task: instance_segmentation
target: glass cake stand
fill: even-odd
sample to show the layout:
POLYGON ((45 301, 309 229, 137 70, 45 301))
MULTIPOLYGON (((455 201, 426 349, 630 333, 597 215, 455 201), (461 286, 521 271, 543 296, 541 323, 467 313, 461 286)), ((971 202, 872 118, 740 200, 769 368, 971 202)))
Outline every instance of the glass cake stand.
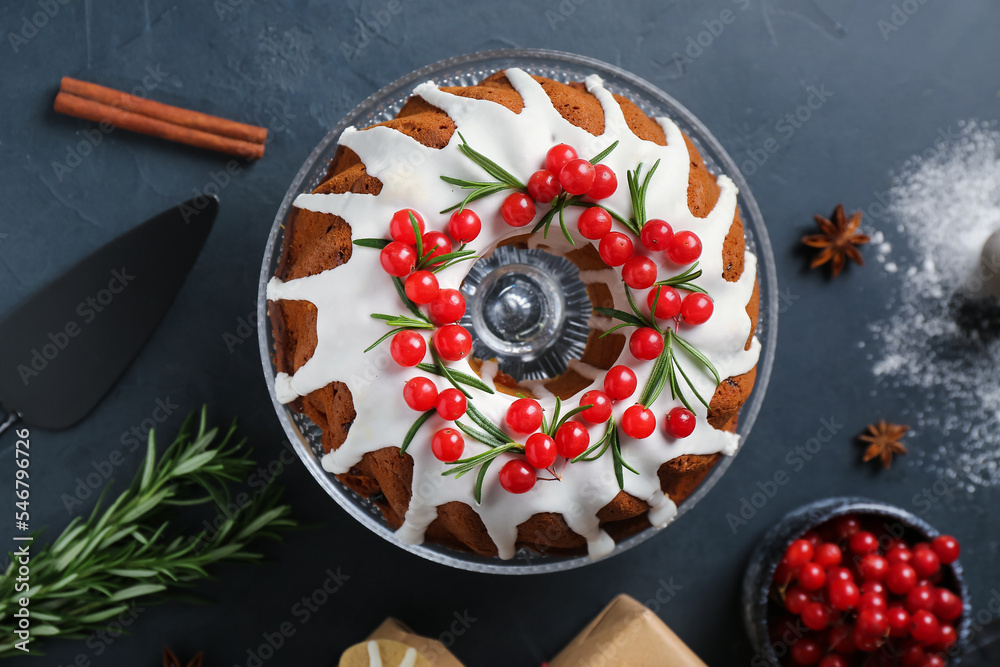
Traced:
MULTIPOLYGON (((757 333, 762 346, 754 391, 740 412, 738 431, 742 448, 760 410, 771 373, 775 353, 778 306, 775 263, 762 214, 736 164, 710 132, 691 112, 653 85, 621 69, 597 60, 562 52, 537 49, 485 51, 447 59, 416 70, 382 88, 353 109, 319 143, 296 174, 280 206, 267 241, 258 289, 258 336, 263 369, 271 399, 282 426, 308 470, 337 503, 368 528, 399 547, 433 561, 465 570, 503 574, 533 574, 566 570, 593 563, 586 555, 573 557, 540 555, 523 548, 512 560, 480 557, 431 544, 407 545, 398 540, 375 505, 351 491, 321 467, 322 448, 319 428, 303 415, 293 412, 277 400, 274 390, 275 368, 272 355, 274 341, 267 313, 266 286, 279 261, 284 227, 297 194, 311 191, 323 181, 342 132, 349 126, 364 127, 393 118, 418 84, 429 79, 446 86, 471 86, 498 70, 513 67, 563 82, 581 81, 590 74, 599 74, 610 91, 628 97, 649 116, 668 116, 693 140, 713 174, 725 173, 739 186, 739 208, 744 225, 748 248, 757 256, 760 287, 760 312, 757 333)), ((691 510, 729 468, 734 457, 724 457, 691 496, 679 506, 678 518, 691 510)), ((611 556, 621 553, 652 537, 660 530, 651 527, 618 543, 611 556)))

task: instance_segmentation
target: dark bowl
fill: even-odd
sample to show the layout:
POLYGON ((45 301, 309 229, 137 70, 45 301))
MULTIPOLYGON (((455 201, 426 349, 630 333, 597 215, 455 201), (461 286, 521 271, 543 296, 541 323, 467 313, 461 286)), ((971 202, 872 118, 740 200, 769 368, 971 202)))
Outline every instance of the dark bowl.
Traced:
MULTIPOLYGON (((754 647, 755 655, 750 664, 754 667, 778 666, 780 657, 769 639, 768 616, 769 596, 775 571, 788 546, 797 538, 832 519, 846 515, 855 515, 884 518, 887 530, 930 541, 941 533, 921 518, 901 508, 878 501, 856 497, 841 497, 822 500, 804 506, 788 514, 767 532, 751 556, 743 582, 742 593, 743 617, 746 630, 754 647)), ((942 585, 956 592, 963 600, 964 612, 957 629, 958 640, 947 653, 949 666, 958 665, 969 639, 971 620, 969 596, 963 577, 960 561, 956 561, 949 565, 941 564, 944 575, 942 585)))

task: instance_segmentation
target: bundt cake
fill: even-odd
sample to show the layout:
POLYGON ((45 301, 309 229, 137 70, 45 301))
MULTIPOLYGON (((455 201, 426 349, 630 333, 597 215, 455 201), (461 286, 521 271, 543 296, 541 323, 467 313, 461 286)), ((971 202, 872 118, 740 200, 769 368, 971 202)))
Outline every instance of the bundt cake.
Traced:
POLYGON ((307 416, 322 430, 323 466, 350 489, 374 502, 403 543, 431 542, 484 556, 513 557, 522 546, 544 554, 605 556, 622 539, 651 525, 664 526, 721 458, 737 451, 737 414, 753 388, 758 357, 756 258, 746 247, 734 183, 727 177, 711 175, 694 145, 669 118, 650 118, 628 99, 609 93, 598 76, 564 84, 510 67, 466 88, 420 84, 393 120, 344 132, 323 184, 297 197, 284 231, 281 260, 266 292, 275 344, 276 397, 307 416))

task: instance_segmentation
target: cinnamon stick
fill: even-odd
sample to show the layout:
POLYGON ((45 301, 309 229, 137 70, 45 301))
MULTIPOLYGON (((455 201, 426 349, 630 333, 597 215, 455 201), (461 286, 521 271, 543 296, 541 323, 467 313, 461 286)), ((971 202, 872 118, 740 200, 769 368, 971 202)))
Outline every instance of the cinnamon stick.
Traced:
POLYGON ((156 102, 94 84, 64 77, 54 105, 57 112, 97 122, 109 123, 115 127, 162 138, 172 141, 251 159, 260 159, 263 155, 267 129, 156 102))

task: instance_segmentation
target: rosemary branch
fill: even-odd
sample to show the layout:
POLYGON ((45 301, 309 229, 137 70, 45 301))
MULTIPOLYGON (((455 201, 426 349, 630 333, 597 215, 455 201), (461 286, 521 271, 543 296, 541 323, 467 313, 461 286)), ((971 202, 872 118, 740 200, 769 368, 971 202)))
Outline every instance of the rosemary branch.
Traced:
POLYGON ((54 541, 31 554, 31 588, 26 592, 16 591, 14 560, 0 577, 0 658, 24 654, 14 647, 16 622, 12 615, 22 597, 31 598, 32 653, 42 637, 81 638, 105 626, 110 619, 126 611, 134 600, 141 598, 144 605, 162 602, 163 595, 209 576, 205 568, 227 561, 255 562, 263 557, 251 547, 260 538, 278 538, 279 530, 293 527, 289 505, 279 504, 280 488, 269 484, 249 506, 231 514, 229 483, 244 481, 257 466, 242 441, 233 443, 234 425, 219 438, 220 430, 208 427, 204 408, 198 418, 189 415, 173 443, 156 459, 155 435, 150 431, 145 461, 129 487, 102 511, 100 500, 88 518, 75 517, 54 541), (211 536, 204 531, 172 530, 164 516, 173 506, 207 504, 226 517, 220 528, 211 536))

